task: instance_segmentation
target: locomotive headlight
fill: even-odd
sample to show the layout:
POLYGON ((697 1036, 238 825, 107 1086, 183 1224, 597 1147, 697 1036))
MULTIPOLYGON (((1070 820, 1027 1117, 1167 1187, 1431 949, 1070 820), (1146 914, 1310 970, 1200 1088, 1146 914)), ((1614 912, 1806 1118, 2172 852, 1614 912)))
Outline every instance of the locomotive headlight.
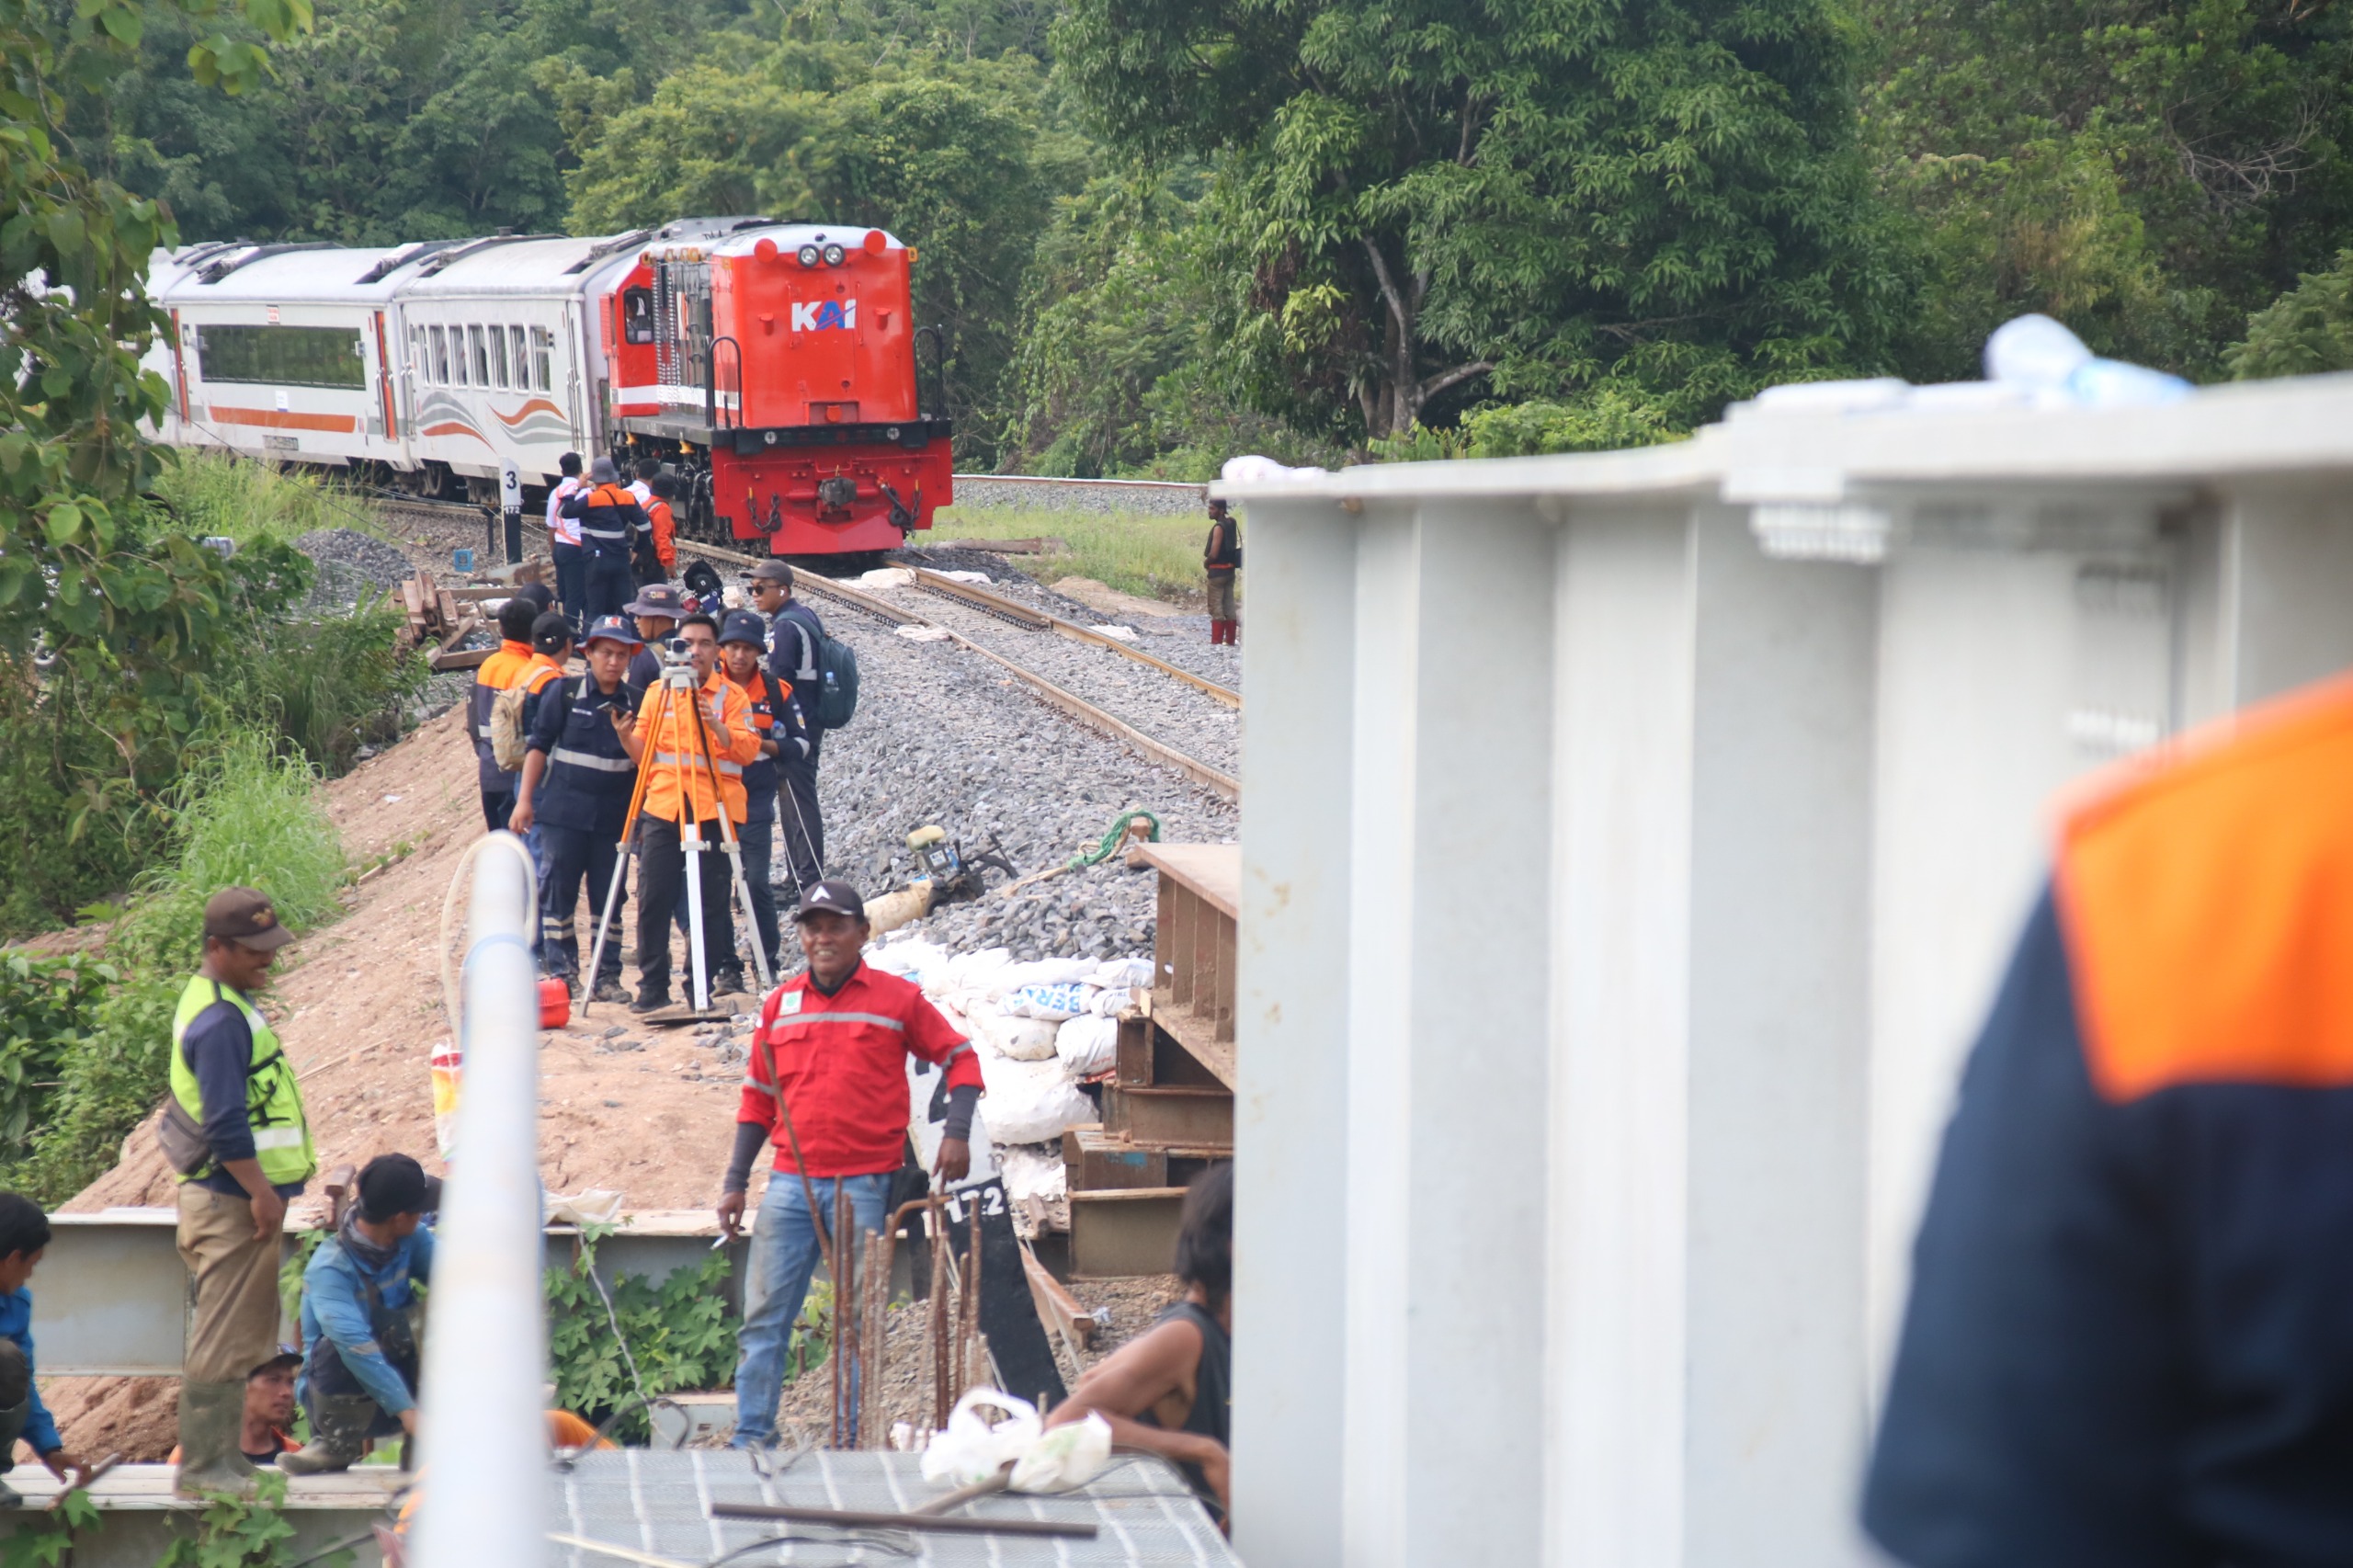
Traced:
POLYGON ((820 264, 822 258, 820 249, 814 244, 802 245, 797 252, 797 259, 803 267, 815 267, 820 264))
POLYGON ((828 267, 841 266, 846 258, 846 251, 840 244, 829 244, 824 247, 823 259, 828 267))

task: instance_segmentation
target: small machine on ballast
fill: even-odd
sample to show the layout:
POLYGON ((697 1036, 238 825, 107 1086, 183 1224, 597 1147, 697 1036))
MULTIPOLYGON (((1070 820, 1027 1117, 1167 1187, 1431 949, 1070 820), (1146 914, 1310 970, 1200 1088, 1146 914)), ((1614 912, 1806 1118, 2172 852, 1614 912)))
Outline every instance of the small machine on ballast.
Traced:
POLYGON ((997 869, 1008 877, 1017 876, 1017 870, 1004 853, 995 834, 991 835, 986 850, 968 854, 960 842, 950 843, 943 828, 934 824, 918 828, 906 835, 905 845, 917 859, 921 878, 932 883, 932 904, 978 898, 985 890, 982 873, 987 869, 997 869))

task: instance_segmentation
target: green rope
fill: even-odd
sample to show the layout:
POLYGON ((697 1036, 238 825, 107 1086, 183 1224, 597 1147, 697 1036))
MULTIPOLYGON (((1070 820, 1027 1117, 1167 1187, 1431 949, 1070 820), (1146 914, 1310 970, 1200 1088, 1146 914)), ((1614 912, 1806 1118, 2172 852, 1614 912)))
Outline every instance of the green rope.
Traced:
POLYGON ((1117 818, 1094 849, 1074 854, 1065 864, 1064 869, 1076 869, 1100 863, 1119 850, 1125 839, 1130 824, 1139 819, 1151 823, 1150 842, 1162 841, 1161 826, 1155 813, 1138 809, 1126 812, 1117 818))

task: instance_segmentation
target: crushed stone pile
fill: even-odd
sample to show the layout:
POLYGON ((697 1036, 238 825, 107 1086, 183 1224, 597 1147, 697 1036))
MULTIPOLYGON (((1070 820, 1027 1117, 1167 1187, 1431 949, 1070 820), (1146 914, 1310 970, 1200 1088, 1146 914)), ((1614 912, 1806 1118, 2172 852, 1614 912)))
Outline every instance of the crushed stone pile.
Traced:
POLYGON ((359 604, 380 598, 395 584, 412 575, 415 569, 405 551, 381 539, 357 529, 335 528, 313 530, 296 539, 295 546, 317 564, 316 577, 304 608, 313 613, 349 609, 359 604))

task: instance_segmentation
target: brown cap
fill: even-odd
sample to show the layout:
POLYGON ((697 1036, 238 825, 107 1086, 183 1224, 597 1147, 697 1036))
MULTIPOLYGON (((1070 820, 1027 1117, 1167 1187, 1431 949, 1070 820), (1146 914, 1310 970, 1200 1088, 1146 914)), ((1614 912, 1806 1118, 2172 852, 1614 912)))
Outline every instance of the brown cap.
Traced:
POLYGON ((204 909, 203 934, 206 937, 231 940, 247 948, 262 950, 275 949, 295 939, 294 934, 278 922, 268 897, 256 890, 232 886, 216 892, 208 901, 204 909))
POLYGON ((780 584, 789 589, 795 581, 791 568, 785 562, 772 559, 763 559, 748 568, 744 574, 748 579, 756 582, 764 581, 780 584))

